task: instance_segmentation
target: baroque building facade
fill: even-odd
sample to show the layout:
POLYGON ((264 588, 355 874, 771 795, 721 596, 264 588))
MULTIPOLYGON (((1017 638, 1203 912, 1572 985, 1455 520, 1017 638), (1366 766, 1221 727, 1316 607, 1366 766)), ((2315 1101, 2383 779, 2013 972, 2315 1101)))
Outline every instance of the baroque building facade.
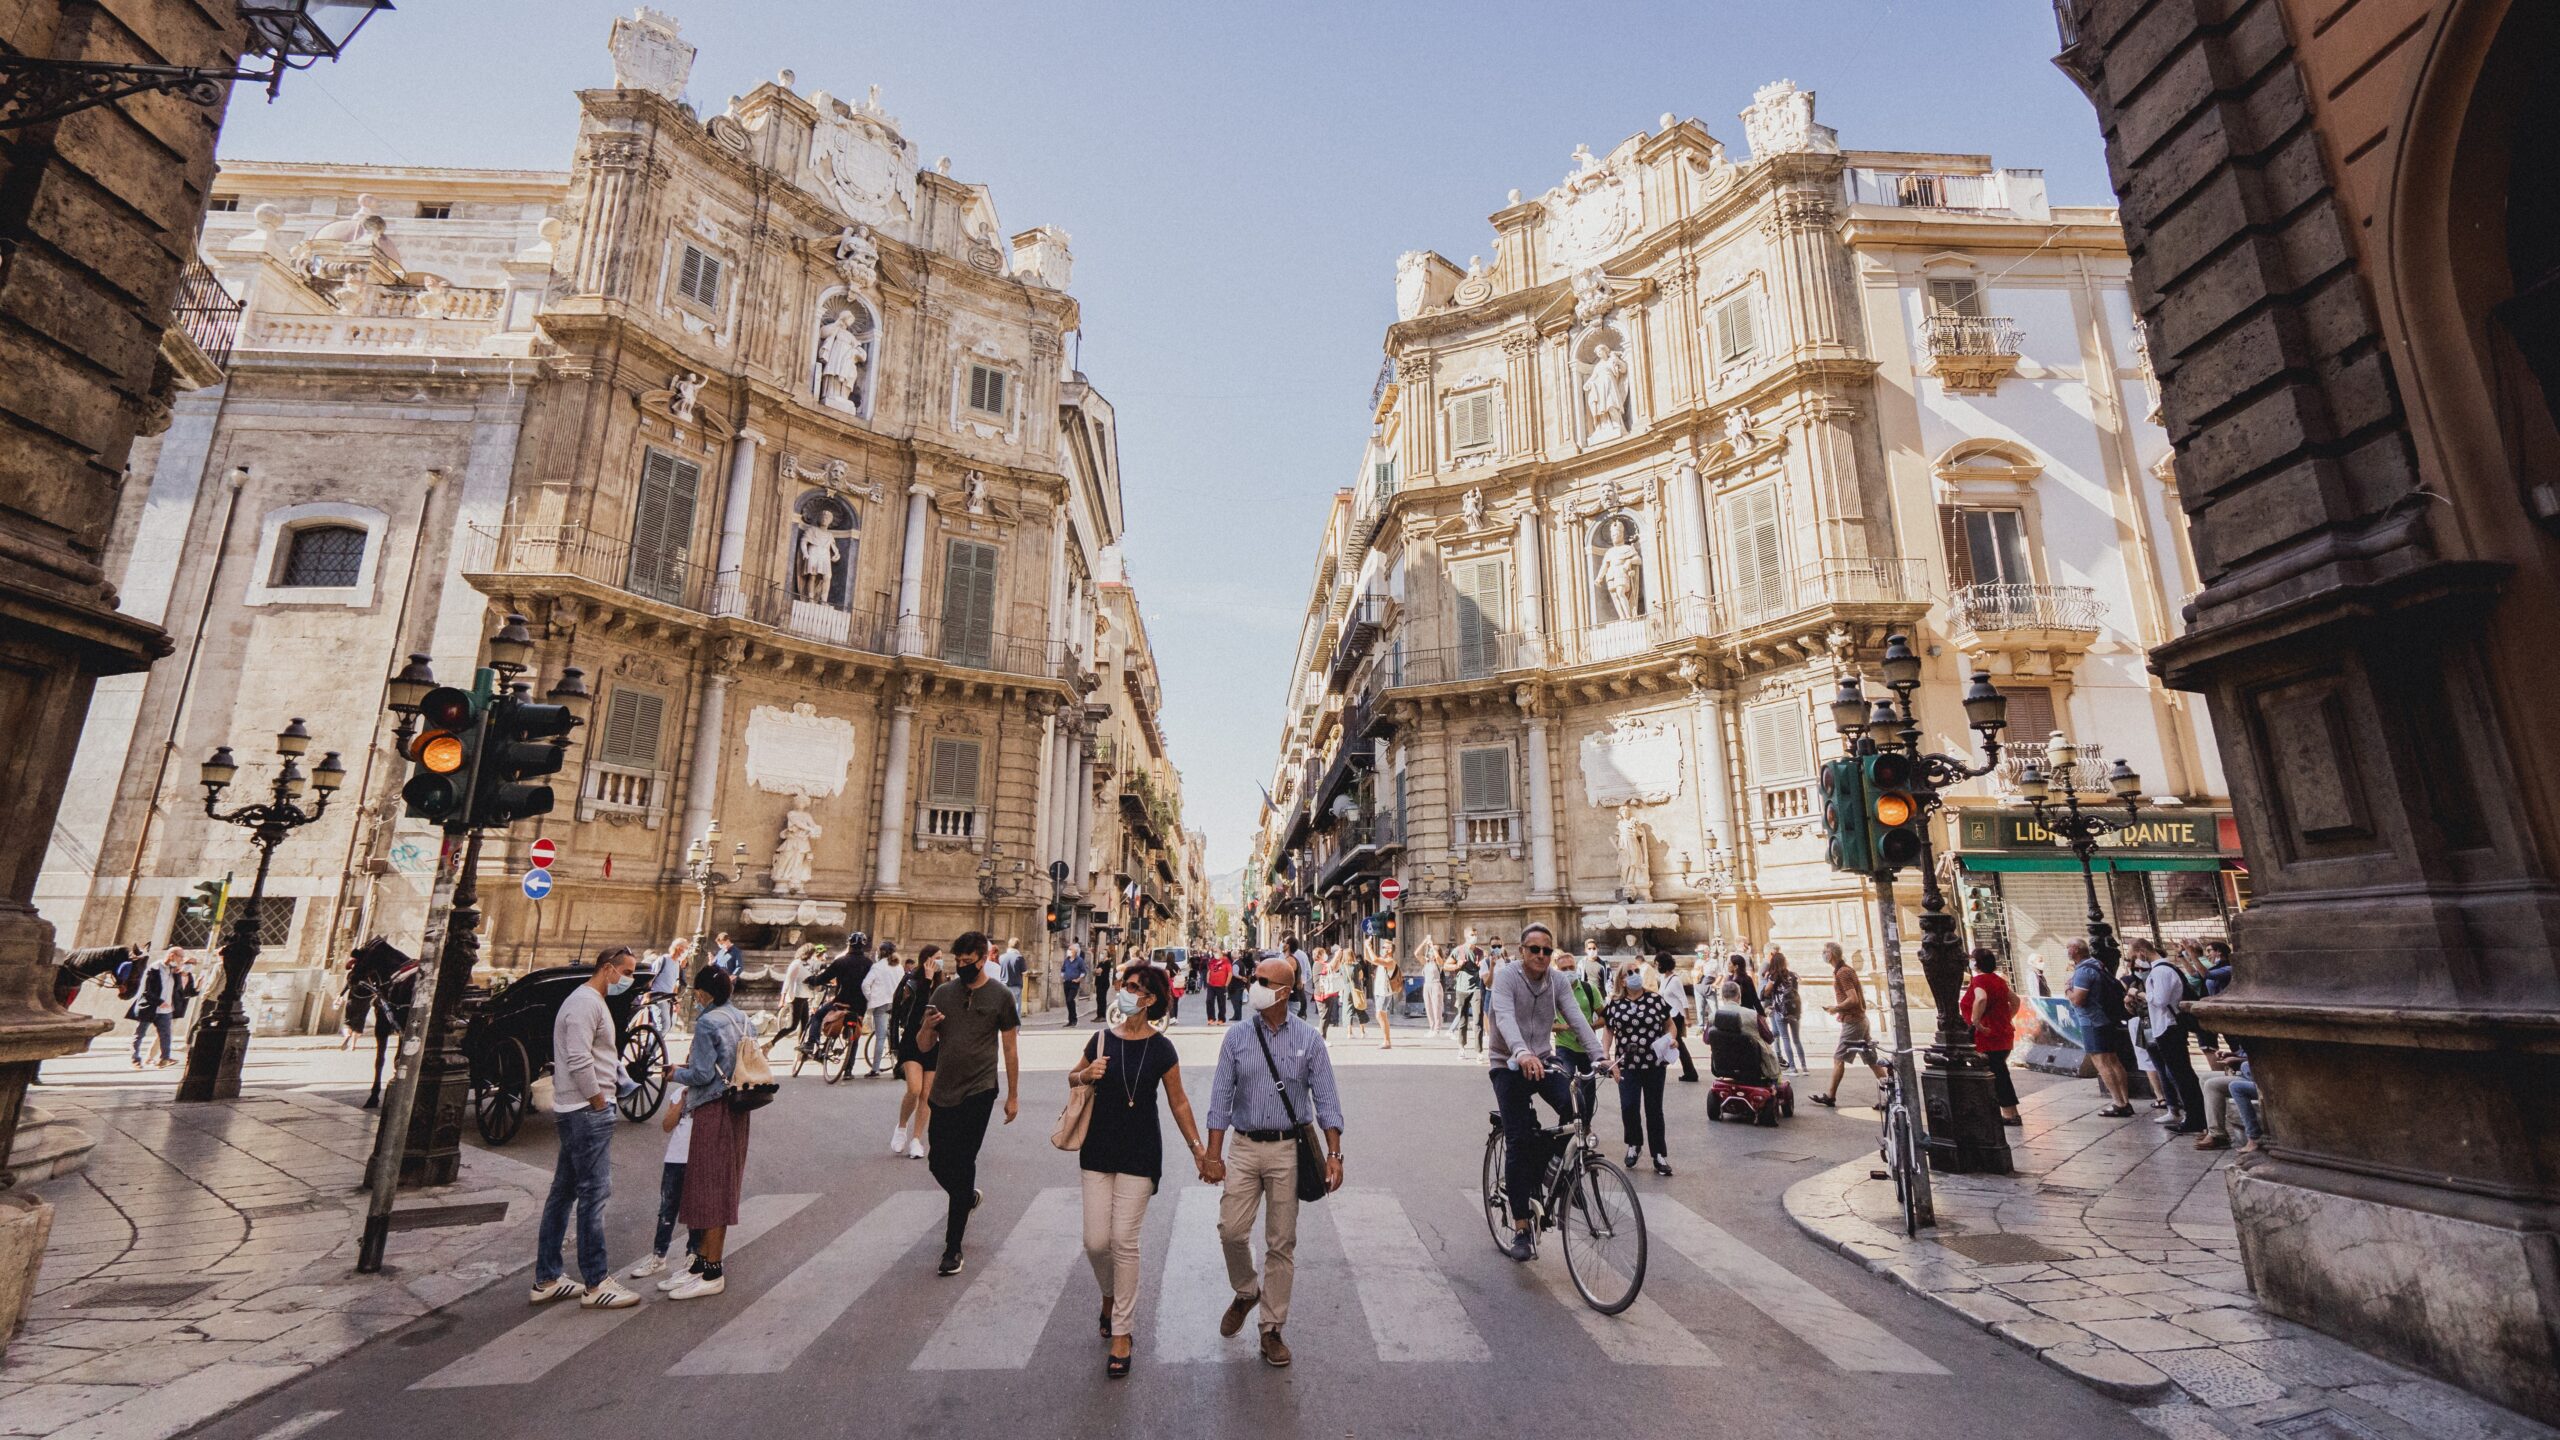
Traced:
POLYGON ((1064 353, 1080 322, 1067 235, 1051 226, 1004 232, 988 190, 927 165, 881 103, 801 91, 788 71, 705 119, 682 99, 693 53, 673 20, 646 11, 613 25, 614 85, 579 92, 579 132, 565 173, 234 164, 222 173, 201 248, 248 310, 234 382, 190 396, 158 448, 141 455, 116 544, 129 602, 176 630, 188 664, 162 667, 89 727, 78 762, 96 783, 56 832, 45 903, 87 940, 195 941, 189 894, 239 865, 237 836, 187 812, 189 767, 218 742, 274 730, 294 713, 350 760, 352 800, 279 852, 255 1007, 269 1028, 304 1028, 329 1019, 327 967, 367 933, 415 945, 440 836, 399 814, 404 774, 378 684, 312 685, 312 675, 386 676, 413 652, 463 684, 505 614, 529 617, 541 684, 575 666, 596 695, 545 817, 489 836, 482 871, 485 962, 507 970, 725 928, 753 951, 847 934, 943 940, 972 927, 1032 939, 1054 894, 1084 930, 1117 890, 1090 862, 1096 812, 1116 802, 1093 766, 1094 737, 1117 711, 1096 667, 1123 521, 1115 416, 1064 353), (537 901, 515 884, 537 835, 556 844, 555 889, 537 901), (723 879, 705 913, 683 875, 689 845, 703 838, 723 879))
POLYGON ((1844 671, 1870 675, 1887 635, 1904 632, 1927 658, 1918 717, 1935 747, 1967 750, 1960 692, 1977 669, 2011 695, 2012 767, 1959 795, 1939 841, 1977 937, 2050 966, 2085 916, 2077 865, 2039 838, 2003 781, 2058 728, 2141 771, 2171 822, 2104 861, 2102 904, 2127 934, 2220 934, 2239 893, 2221 780, 2204 716, 2146 674, 2146 651, 2179 632, 2179 604, 2194 588, 2112 211, 2050 205, 2039 171, 1995 168, 1985 156, 1843 150, 1804 92, 1781 80, 1742 111, 1748 158, 1674 117, 1600 155, 1581 147, 1564 182, 1494 213, 1491 262, 1406 254, 1358 477, 1331 505, 1307 607, 1259 864, 1265 934, 1341 937, 1378 909, 1377 880, 1399 878, 1402 946, 1546 921, 1572 942, 1811 951, 1836 939, 1864 969, 1879 955, 1879 920, 1860 883, 1825 864, 1816 769, 1834 747, 1826 707, 1844 671))

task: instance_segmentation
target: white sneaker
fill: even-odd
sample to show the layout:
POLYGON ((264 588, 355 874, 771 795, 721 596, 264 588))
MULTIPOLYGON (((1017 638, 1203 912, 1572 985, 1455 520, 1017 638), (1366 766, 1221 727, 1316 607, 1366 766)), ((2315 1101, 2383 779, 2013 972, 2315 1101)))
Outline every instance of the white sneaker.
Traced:
POLYGON ((582 1308, 602 1310, 629 1308, 641 1304, 642 1296, 609 1278, 580 1298, 582 1308))
POLYGON ((692 1257, 688 1256, 686 1267, 668 1275, 659 1281, 657 1287, 663 1293, 672 1292, 694 1277, 695 1272, 692 1266, 692 1257))
POLYGON ((635 1280, 648 1278, 664 1274, 669 1266, 665 1254, 653 1253, 624 1273, 626 1278, 635 1280))
POLYGON ((563 1275, 546 1284, 538 1284, 531 1289, 530 1303, 538 1306, 559 1300, 581 1298, 587 1293, 584 1285, 563 1275))
POLYGON ((679 1301, 718 1295, 724 1291, 726 1277, 708 1277, 698 1274, 686 1276, 684 1282, 669 1292, 669 1299, 679 1301))
POLYGON ((912 1140, 907 1151, 909 1158, 921 1160, 926 1158, 926 1148, 923 1138, 919 1137, 912 1140))
POLYGON ((901 1125, 894 1128, 889 1152, 894 1155, 906 1151, 910 1136, 907 1126, 901 1125))

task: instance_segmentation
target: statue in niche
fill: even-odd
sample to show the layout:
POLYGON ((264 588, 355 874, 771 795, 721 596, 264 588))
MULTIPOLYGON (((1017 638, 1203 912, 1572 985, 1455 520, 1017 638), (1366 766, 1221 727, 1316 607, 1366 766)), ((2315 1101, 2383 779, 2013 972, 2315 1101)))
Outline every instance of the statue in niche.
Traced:
POLYGON ((1614 345, 1606 345, 1595 356, 1582 385, 1590 440, 1596 442, 1615 438, 1625 432, 1625 416, 1629 392, 1629 368, 1621 349, 1614 345))
POLYGON ((806 602, 825 603, 831 595, 837 559, 836 535, 813 525, 804 525, 801 530, 795 577, 795 598, 806 602))
POLYGON ((1481 529, 1486 522, 1486 501, 1480 488, 1470 488, 1460 499, 1461 519, 1468 530, 1481 529))
POLYGON ((864 372, 868 362, 866 327, 860 310, 850 302, 827 317, 821 328, 817 353, 818 395, 822 403, 857 412, 862 408, 864 372))
POLYGON ((1748 408, 1737 406, 1722 417, 1726 442, 1737 453, 1747 449, 1757 443, 1754 417, 1748 408))
POLYGON ((867 227, 857 222, 847 224, 836 239, 833 249, 833 260, 839 275, 848 286, 870 284, 877 278, 877 248, 867 227))
POLYGON ((769 877, 776 894, 804 895, 813 874, 813 842, 825 833, 811 812, 806 793, 794 793, 790 810, 786 814, 769 869, 769 877))
POLYGON ((1612 619, 1619 621, 1635 620, 1643 614, 1644 602, 1640 552, 1636 543, 1634 523, 1630 517, 1620 516, 1603 523, 1602 535, 1610 540, 1599 557, 1596 570, 1602 589, 1612 608, 1612 619))
POLYGON ((1619 888, 1627 902, 1650 903, 1653 897, 1650 836, 1643 822, 1637 818, 1633 804, 1623 804, 1618 807, 1615 832, 1620 874, 1619 888))
POLYGON ((963 472, 963 487, 964 507, 967 513, 975 515, 985 515, 987 507, 987 478, 981 470, 970 469, 963 472))
POLYGON ((707 383, 707 376, 687 370, 673 377, 669 383, 668 411, 673 418, 684 423, 694 423, 698 417, 698 403, 700 392, 707 383))

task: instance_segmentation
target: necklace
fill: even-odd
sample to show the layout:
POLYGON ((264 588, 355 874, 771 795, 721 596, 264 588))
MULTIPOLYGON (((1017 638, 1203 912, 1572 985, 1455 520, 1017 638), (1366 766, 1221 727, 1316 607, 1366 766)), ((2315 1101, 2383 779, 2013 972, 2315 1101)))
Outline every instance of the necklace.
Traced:
POLYGON ((1120 1068, 1120 1077, 1126 1101, 1126 1108, 1134 1109, 1138 1087, 1137 1078, 1132 1075, 1126 1061, 1128 1046, 1124 1039, 1122 1046, 1124 1064, 1120 1068))

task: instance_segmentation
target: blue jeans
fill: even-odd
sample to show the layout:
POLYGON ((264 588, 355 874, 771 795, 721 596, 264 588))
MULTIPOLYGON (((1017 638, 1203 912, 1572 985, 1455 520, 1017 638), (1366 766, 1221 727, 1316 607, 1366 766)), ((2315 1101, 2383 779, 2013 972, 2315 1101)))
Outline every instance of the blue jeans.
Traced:
POLYGON ((2254 1141, 2263 1137, 2264 1131, 2259 1111, 2259 1088, 2252 1078, 2237 1078, 2229 1086, 2229 1097, 2245 1140, 2254 1141))
POLYGON ((1796 1019, 1772 1018, 1775 1049, 1782 1067, 1804 1069, 1808 1065, 1801 1033, 1801 1021, 1796 1019))
POLYGON ((1539 1081, 1529 1081, 1520 1071, 1506 1067, 1490 1071, 1505 1138, 1505 1193, 1513 1219, 1528 1219, 1542 1178, 1541 1169, 1546 1155, 1532 1144, 1533 1131, 1538 1128, 1533 1099, 1543 1097, 1565 1123, 1574 1116, 1570 1070, 1561 1061, 1566 1052, 1559 1050, 1539 1081))
POLYGON ((172 1018, 168 1013, 154 1012, 138 1019, 133 1041, 132 1058, 137 1063, 142 1061, 146 1036, 156 1031, 158 1042, 159 1058, 164 1061, 171 1058, 172 1018))
POLYGON ((891 1015, 891 1008, 884 1005, 872 1008, 869 1013, 871 1029, 867 1039, 869 1068, 876 1071, 886 1068, 889 1060, 888 1043, 891 1015))
MULTIPOLYGON (((679 1211, 687 1166, 686 1162, 666 1162, 662 1167, 660 1200, 653 1241, 653 1253, 663 1256, 668 1252, 679 1211)), ((697 1249, 699 1232, 688 1229, 686 1250, 689 1255, 697 1249)))
POLYGON ((555 1115, 559 1146, 551 1188, 545 1202, 538 1232, 535 1285, 547 1284, 563 1275, 561 1253, 571 1205, 576 1204, 578 1261, 581 1281, 591 1288, 603 1282, 608 1273, 603 1210, 610 1193, 610 1144, 617 1121, 614 1108, 587 1108, 555 1115))

